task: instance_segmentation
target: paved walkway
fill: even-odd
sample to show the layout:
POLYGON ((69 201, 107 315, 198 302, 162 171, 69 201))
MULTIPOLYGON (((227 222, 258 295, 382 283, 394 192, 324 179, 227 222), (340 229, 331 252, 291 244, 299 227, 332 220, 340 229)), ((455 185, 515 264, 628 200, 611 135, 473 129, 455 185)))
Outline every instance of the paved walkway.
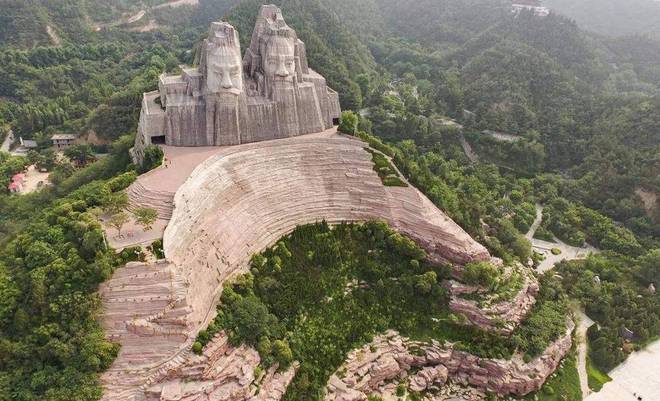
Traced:
POLYGON ((591 392, 588 383, 588 377, 586 367, 586 360, 588 348, 587 347, 587 329, 595 323, 581 310, 579 313, 579 324, 577 327, 578 351, 578 362, 577 366, 583 398, 587 397, 591 392))
POLYGON ((614 380, 605 384, 601 390, 588 396, 585 401, 634 401, 641 396, 643 401, 656 401, 660 400, 660 339, 642 350, 631 354, 626 361, 607 374, 614 380))
POLYGON ((541 205, 536 205, 536 218, 530 229, 526 235, 526 238, 531 241, 533 250, 544 255, 545 259, 540 263, 536 270, 542 273, 552 269, 556 263, 566 260, 585 259, 589 254, 601 252, 597 248, 585 243, 584 247, 577 247, 569 245, 560 240, 555 237, 555 242, 551 242, 533 238, 535 232, 541 224, 543 208, 541 205), (558 255, 554 255, 551 250, 555 248, 562 252, 558 255))
POLYGON ((14 136, 13 131, 10 130, 7 134, 3 142, 0 146, 0 151, 9 152, 10 152, 10 147, 14 140, 14 136))

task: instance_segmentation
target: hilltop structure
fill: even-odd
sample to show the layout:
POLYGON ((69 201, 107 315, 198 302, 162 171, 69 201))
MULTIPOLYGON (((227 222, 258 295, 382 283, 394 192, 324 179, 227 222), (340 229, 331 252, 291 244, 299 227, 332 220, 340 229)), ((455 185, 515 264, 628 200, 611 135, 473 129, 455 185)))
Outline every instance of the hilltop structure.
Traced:
MULTIPOLYGON (((199 356, 191 351, 198 333, 214 319, 224 283, 250 270, 250 259, 299 226, 321 221, 333 224, 381 220, 422 247, 431 263, 451 266, 453 277, 460 280, 465 264, 487 262, 503 268, 502 280, 518 280, 520 289, 508 299, 488 293, 488 289, 449 281, 444 284, 450 296, 449 308, 476 329, 510 335, 534 306, 539 286, 534 277, 507 268, 399 174, 403 186, 388 186, 375 167, 374 155, 385 156, 358 138, 340 134, 332 127, 340 113, 337 93, 327 87, 325 79, 307 67, 305 48, 274 5, 261 7, 250 46, 241 61, 238 33, 227 23, 213 23, 201 49, 200 67, 186 69, 178 76, 161 75, 159 92, 145 93, 139 131, 133 155, 139 162, 148 143, 165 143, 168 164, 141 176, 127 190, 132 209, 143 206, 156 209, 165 227, 163 235, 163 260, 131 264, 119 269, 98 289, 103 303, 102 325, 108 338, 122 346, 117 357, 101 378, 104 401, 172 401, 176 400, 279 401, 297 372, 297 362, 281 373, 274 364, 262 375, 254 374, 261 362, 258 352, 247 345, 233 346, 224 331, 214 337, 199 356), (460 297, 466 294, 479 297, 479 301, 460 297), (200 149, 193 146, 224 146, 200 149)), ((531 362, 488 360, 454 349, 452 344, 431 343, 423 356, 409 352, 398 334, 376 343, 372 358, 365 362, 348 359, 346 381, 335 375, 328 384, 326 401, 365 400, 371 391, 380 391, 388 380, 415 368, 411 389, 421 390, 443 377, 500 394, 522 395, 538 389, 571 347, 570 321, 566 333, 531 362)))
POLYGON ((241 61, 239 36, 234 27, 224 22, 211 23, 208 37, 202 45, 200 66, 195 68, 182 67, 181 75, 160 75, 159 90, 144 94, 140 119, 133 155, 137 162, 141 161, 144 148, 152 143, 179 146, 223 146, 290 137, 323 131, 338 123, 340 110, 338 93, 327 86, 325 78, 308 67, 305 45, 297 36, 296 32, 286 24, 279 8, 269 5, 261 7, 249 48, 241 61))

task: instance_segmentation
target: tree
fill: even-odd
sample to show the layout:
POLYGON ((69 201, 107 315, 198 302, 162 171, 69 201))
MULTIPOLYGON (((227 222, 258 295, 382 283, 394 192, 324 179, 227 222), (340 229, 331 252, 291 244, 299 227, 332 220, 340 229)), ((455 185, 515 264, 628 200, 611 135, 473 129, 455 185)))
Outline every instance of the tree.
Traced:
POLYGON ((103 209, 107 214, 114 215, 122 211, 128 207, 129 201, 127 194, 124 192, 117 192, 119 193, 112 194, 109 198, 107 202, 103 205, 103 209))
POLYGON ((122 237, 121 232, 122 229, 125 224, 129 222, 129 216, 124 212, 119 212, 113 215, 112 215, 108 222, 108 224, 117 230, 118 236, 120 238, 122 237))
POLYGON ((466 264, 463 275, 463 281, 468 284, 479 285, 485 287, 490 287, 496 282, 500 275, 500 271, 498 267, 488 262, 474 262, 466 264))
POLYGON ((162 149, 155 145, 148 145, 144 150, 144 157, 140 172, 143 173, 147 172, 161 165, 164 157, 164 153, 162 149))
POLYGON ((415 289, 420 293, 424 295, 430 293, 433 288, 437 283, 437 275, 434 271, 430 271, 420 275, 416 276, 415 289))
POLYGON ((158 213, 155 209, 143 207, 141 207, 132 212, 135 218, 137 223, 142 226, 145 232, 151 230, 154 222, 158 219, 158 213))
POLYGON ((90 145, 84 144, 76 144, 78 145, 73 145, 64 150, 64 154, 70 159, 75 162, 79 165, 86 165, 90 161, 94 160, 95 156, 93 151, 90 145))
POLYGON ((344 111, 341 115, 340 123, 338 128, 339 132, 351 135, 355 135, 357 131, 358 121, 359 121, 358 117, 354 112, 350 111, 344 111))
POLYGON ((272 344, 272 348, 274 357, 279 366, 280 369, 286 369, 290 365, 293 360, 293 354, 288 343, 283 340, 275 340, 272 344))

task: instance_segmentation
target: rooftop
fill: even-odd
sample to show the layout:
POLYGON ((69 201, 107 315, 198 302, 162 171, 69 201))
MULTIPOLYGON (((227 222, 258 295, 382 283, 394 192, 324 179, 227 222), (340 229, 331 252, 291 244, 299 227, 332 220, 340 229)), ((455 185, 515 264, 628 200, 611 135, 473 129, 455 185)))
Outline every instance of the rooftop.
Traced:
POLYGON ((70 134, 54 134, 51 138, 53 141, 58 140, 75 140, 76 138, 74 135, 70 134))

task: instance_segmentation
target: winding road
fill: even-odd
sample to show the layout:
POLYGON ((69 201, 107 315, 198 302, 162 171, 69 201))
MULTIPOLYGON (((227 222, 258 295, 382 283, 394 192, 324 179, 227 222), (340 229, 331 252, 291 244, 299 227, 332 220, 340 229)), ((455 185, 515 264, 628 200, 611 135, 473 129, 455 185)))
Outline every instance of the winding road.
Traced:
MULTIPOLYGON (((585 247, 573 247, 555 238, 555 242, 551 242, 535 239, 534 235, 536 231, 542 223, 543 208, 540 204, 536 204, 536 218, 525 237, 532 243, 533 251, 543 254, 545 258, 536 269, 541 273, 552 269, 556 263, 565 260, 584 259, 591 253, 597 253, 599 250, 587 244, 585 247), (555 256, 552 252, 553 247, 561 250, 561 254, 555 256)), ((586 368, 587 345, 586 340, 586 333, 588 328, 594 323, 583 311, 578 312, 579 319, 579 323, 576 329, 576 336, 578 340, 578 362, 577 367, 583 399, 591 393, 588 383, 588 378, 586 368)))
POLYGON ((584 247, 576 247, 565 243, 555 237, 554 242, 546 241, 534 238, 535 233, 542 221, 543 206, 536 204, 536 218, 525 237, 532 243, 533 250, 541 254, 546 258, 540 263, 536 270, 542 273, 552 269, 556 263, 566 260, 585 259, 589 254, 601 252, 597 248, 585 243, 584 247), (562 252, 558 255, 554 255, 551 249, 558 249, 562 252))

